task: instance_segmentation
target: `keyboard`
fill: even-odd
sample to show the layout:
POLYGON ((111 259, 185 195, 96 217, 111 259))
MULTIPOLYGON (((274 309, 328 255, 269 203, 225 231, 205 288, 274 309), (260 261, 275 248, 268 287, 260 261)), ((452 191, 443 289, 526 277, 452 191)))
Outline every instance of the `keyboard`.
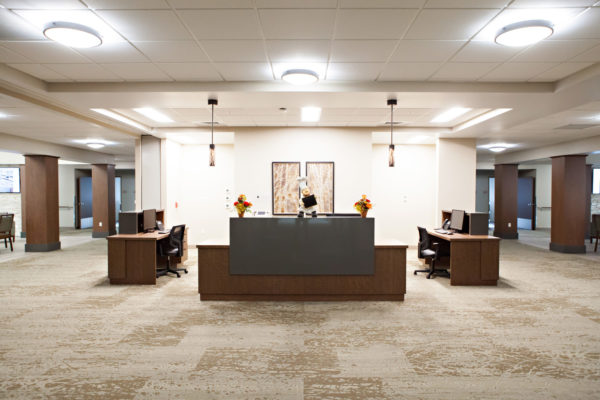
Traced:
POLYGON ((437 233, 444 234, 449 234, 447 235, 453 234, 453 232, 449 230, 441 229, 435 229, 433 230, 437 233))

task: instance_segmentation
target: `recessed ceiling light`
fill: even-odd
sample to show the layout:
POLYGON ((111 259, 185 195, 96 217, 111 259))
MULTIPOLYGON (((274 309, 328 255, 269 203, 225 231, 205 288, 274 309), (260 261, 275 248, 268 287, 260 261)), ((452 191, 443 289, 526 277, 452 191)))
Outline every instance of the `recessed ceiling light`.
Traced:
POLYGON ((431 120, 432 123, 442 123, 449 122, 455 119, 471 110, 471 108, 453 107, 441 113, 431 120))
POLYGON ((516 146, 515 144, 503 143, 490 143, 492 144, 481 145, 483 146, 478 146, 478 147, 486 149, 495 153, 498 153, 506 150, 507 149, 512 148, 516 146))
POLYGON ((488 147, 488 151, 489 150, 495 153, 498 153, 506 150, 508 148, 501 146, 494 146, 492 147, 488 147))
POLYGON ((8 118, 8 115, 4 113, 0 112, 0 119, 8 118))
POLYGON ((282 75, 281 79, 289 83, 296 85, 306 85, 314 83, 318 81, 319 79, 318 75, 313 71, 306 69, 293 69, 285 71, 282 75))
POLYGON ((92 108, 91 110, 126 124, 149 133, 150 129, 143 125, 137 122, 109 110, 101 108, 92 108))
POLYGON ((99 149, 104 147, 105 145, 103 143, 93 142, 89 142, 85 144, 92 149, 99 149))
POLYGON ((321 112, 321 108, 319 107, 302 107, 301 112, 301 120, 304 122, 317 122, 320 120, 321 112))
POLYGON ((512 108, 499 108, 487 112, 461 124, 453 129, 454 132, 459 131, 470 127, 483 122, 487 120, 512 110, 512 108))
POLYGON ((150 107, 145 107, 141 108, 134 108, 134 111, 138 112, 138 113, 143 115, 157 122, 162 122, 166 123, 170 122, 174 122, 171 118, 155 109, 150 107))
POLYGON ((507 46, 514 47, 520 47, 530 45, 538 42, 552 35, 554 31, 552 23, 545 20, 529 20, 527 21, 522 21, 510 24, 499 30, 495 39, 496 43, 507 46))
POLYGON ((101 35, 93 29, 87 26, 71 22, 59 21, 51 22, 44 27, 43 33, 47 38, 69 47, 80 48, 89 48, 99 46, 102 42, 101 35))

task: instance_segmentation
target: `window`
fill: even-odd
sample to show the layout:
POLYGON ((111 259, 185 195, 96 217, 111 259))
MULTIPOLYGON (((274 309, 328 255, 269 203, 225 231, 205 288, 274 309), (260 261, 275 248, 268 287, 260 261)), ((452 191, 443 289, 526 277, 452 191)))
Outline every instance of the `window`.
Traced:
POLYGON ((596 168, 594 169, 593 170, 593 176, 592 193, 596 194, 600 194, 600 168, 596 168))

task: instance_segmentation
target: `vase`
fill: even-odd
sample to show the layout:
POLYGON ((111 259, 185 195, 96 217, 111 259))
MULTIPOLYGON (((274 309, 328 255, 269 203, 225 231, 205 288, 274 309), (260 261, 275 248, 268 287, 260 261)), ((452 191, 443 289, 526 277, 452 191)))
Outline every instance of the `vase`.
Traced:
POLYGON ((366 218, 367 216, 368 210, 364 210, 360 212, 361 218, 366 218))
POLYGON ((239 218, 243 218, 244 216, 245 211, 238 211, 238 216, 239 218))

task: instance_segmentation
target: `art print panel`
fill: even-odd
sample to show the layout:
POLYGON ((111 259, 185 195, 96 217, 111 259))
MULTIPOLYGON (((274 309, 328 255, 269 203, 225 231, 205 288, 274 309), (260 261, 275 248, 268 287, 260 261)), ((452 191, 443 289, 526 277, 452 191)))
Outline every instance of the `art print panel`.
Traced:
POLYGON ((317 213, 334 214, 334 162, 306 162, 306 170, 307 184, 314 194, 317 200, 317 213))
POLYGON ((298 210, 299 194, 299 183, 297 179, 300 175, 300 162, 272 162, 272 211, 273 215, 292 214, 297 214, 298 210))

